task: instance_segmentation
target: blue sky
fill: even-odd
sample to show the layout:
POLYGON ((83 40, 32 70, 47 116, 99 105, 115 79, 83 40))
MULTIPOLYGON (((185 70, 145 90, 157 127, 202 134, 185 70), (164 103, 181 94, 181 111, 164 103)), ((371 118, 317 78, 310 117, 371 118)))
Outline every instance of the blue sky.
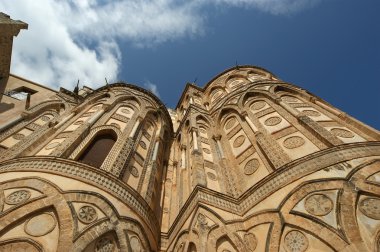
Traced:
POLYGON ((15 41, 12 72, 55 88, 59 86, 73 88, 79 78, 81 83, 95 88, 104 84, 104 76, 111 82, 120 79, 155 91, 167 106, 174 108, 186 83, 197 79, 197 85, 202 86, 220 72, 235 65, 236 60, 240 65, 250 64, 264 67, 283 80, 297 85, 310 91, 351 115, 380 130, 379 102, 380 82, 377 76, 380 66, 380 0, 208 0, 178 1, 170 0, 131 0, 127 1, 73 0, 65 2, 43 0, 39 1, 17 1, 10 3, 0 3, 0 9, 13 17, 29 23, 29 31, 23 31, 15 41))

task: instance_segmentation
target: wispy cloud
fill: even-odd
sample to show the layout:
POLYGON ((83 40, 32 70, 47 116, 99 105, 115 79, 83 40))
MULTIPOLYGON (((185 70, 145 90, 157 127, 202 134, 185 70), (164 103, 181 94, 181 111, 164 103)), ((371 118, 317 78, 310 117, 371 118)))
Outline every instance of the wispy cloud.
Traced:
POLYGON ((146 89, 150 91, 158 97, 160 98, 160 94, 159 94, 157 85, 149 81, 146 81, 144 84, 144 86, 146 89))
POLYGON ((211 5, 222 6, 234 6, 257 9, 274 14, 288 14, 314 5, 321 0, 190 0, 186 1, 170 0, 116 0, 112 1, 94 0, 71 0, 67 1, 49 0, 0 1, 0 9, 15 19, 21 19, 29 24, 29 31, 23 31, 15 41, 12 62, 12 72, 54 88, 61 86, 72 89, 78 79, 87 86, 97 87, 103 84, 105 76, 110 81, 118 79, 121 59, 120 47, 121 43, 130 43, 141 46, 151 46, 171 40, 202 34, 206 25, 207 14, 202 10, 211 5))

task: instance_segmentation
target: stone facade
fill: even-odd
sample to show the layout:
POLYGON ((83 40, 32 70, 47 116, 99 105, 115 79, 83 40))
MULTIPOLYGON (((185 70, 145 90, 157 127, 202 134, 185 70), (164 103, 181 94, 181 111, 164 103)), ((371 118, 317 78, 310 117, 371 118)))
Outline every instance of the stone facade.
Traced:
MULTIPOLYGON (((0 115, 0 213, 0 251, 179 251, 183 252, 206 251, 228 252, 243 251, 380 251, 380 135, 378 131, 360 122, 299 87, 282 81, 266 70, 255 66, 240 66, 223 71, 202 88, 188 83, 175 109, 168 109, 151 92, 130 84, 114 83, 95 90, 86 87, 75 93, 61 88, 59 92, 48 90, 39 90, 31 96, 32 105, 13 108, 0 115), (44 98, 32 99, 43 92, 44 98)), ((13 86, 28 84, 29 89, 43 88, 28 81, 17 81, 7 82, 13 86)))

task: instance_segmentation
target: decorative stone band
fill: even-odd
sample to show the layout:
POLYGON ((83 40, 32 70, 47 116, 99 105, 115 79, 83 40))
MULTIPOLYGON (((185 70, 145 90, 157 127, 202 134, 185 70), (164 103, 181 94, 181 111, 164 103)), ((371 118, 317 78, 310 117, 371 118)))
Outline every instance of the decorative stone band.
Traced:
POLYGON ((15 159, 1 163, 0 164, 0 173, 12 171, 38 171, 62 175, 90 183, 99 187, 105 191, 114 195, 131 208, 143 219, 154 235, 158 235, 160 233, 158 220, 149 206, 139 194, 127 185, 118 180, 112 176, 101 170, 73 161, 71 161, 54 157, 29 157, 25 158, 15 159))
POLYGON ((317 152, 296 160, 283 166, 274 173, 269 175, 248 190, 238 198, 231 197, 211 190, 203 187, 197 186, 181 209, 177 217, 167 233, 162 234, 163 238, 171 240, 176 236, 185 222, 190 216, 197 206, 201 203, 214 206, 229 212, 242 216, 256 205, 269 196, 281 188, 307 175, 330 166, 349 160, 353 159, 380 155, 380 142, 372 142, 370 143, 354 143, 337 146, 317 152))

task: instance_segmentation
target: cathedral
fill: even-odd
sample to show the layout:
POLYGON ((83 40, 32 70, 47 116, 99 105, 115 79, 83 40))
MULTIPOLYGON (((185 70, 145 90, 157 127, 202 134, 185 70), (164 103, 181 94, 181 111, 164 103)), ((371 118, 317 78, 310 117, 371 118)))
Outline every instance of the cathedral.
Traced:
POLYGON ((202 87, 187 83, 175 109, 167 108, 154 94, 140 87, 122 82, 109 84, 97 89, 86 87, 72 91, 61 88, 57 91, 10 73, 10 66, 13 40, 22 29, 27 29, 27 24, 0 13, 0 251, 25 251, 31 252, 78 251, 115 252, 133 251, 216 252, 244 252, 380 251, 380 133, 304 89, 283 81, 268 70, 250 65, 236 66, 218 74, 202 87))

